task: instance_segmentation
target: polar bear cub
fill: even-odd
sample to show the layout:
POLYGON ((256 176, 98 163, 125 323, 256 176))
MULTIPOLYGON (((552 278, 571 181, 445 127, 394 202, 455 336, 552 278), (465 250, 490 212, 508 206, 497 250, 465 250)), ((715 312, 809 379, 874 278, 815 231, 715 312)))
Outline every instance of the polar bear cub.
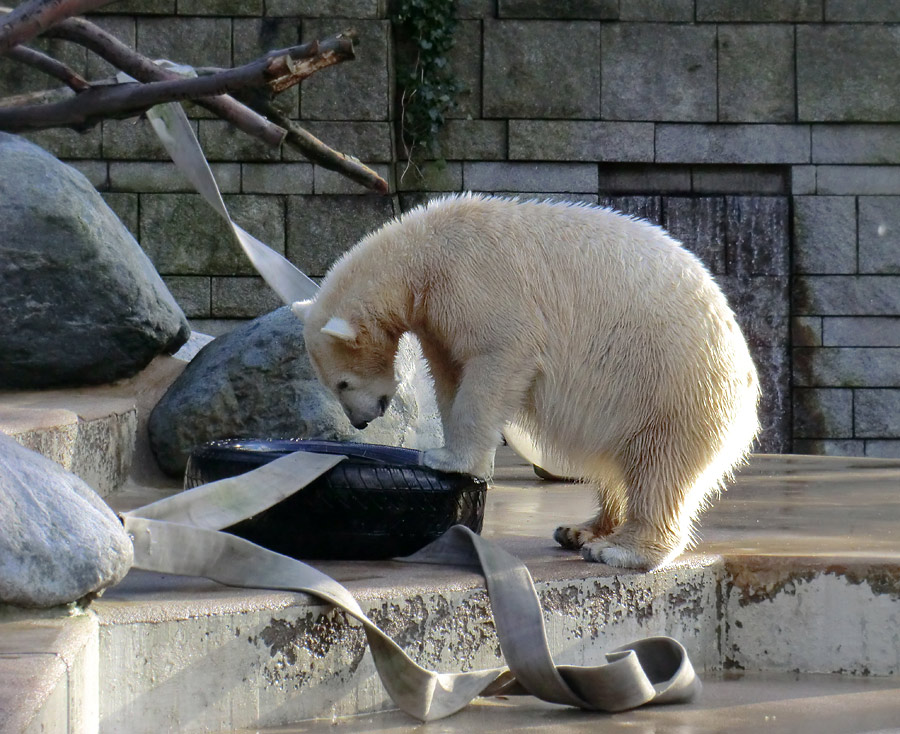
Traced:
POLYGON ((360 428, 383 414, 395 390, 394 359, 400 337, 408 331, 418 337, 432 373, 444 431, 444 446, 426 452, 424 460, 432 468, 486 476, 492 472, 494 452, 505 429, 511 444, 539 454, 555 471, 596 484, 599 513, 584 524, 558 527, 554 539, 567 548, 581 548, 585 558, 621 567, 656 568, 682 551, 692 539, 692 521, 746 454, 757 432, 758 378, 744 338, 722 293, 699 260, 656 226, 595 206, 462 195, 431 201, 368 235, 333 266, 314 301, 295 304, 294 311, 304 319, 308 355, 321 381, 336 394, 351 422, 360 428))

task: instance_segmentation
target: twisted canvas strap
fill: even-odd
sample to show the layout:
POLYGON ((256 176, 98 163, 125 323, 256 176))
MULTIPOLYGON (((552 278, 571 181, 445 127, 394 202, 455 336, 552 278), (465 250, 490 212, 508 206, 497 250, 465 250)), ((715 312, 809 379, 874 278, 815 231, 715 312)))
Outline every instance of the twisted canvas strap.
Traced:
POLYGON ((530 694, 551 702, 602 711, 618 711, 650 703, 665 703, 690 700, 701 687, 684 648, 675 640, 664 636, 645 639, 608 652, 605 664, 594 666, 556 666, 549 650, 539 601, 529 572, 521 561, 463 526, 455 526, 436 541, 404 561, 461 565, 478 569, 485 578, 502 653, 510 667, 451 674, 432 672, 418 665, 368 618, 347 588, 313 567, 218 530, 265 510, 304 487, 345 457, 295 452, 245 474, 189 490, 123 515, 125 526, 134 541, 135 567, 156 572, 203 577, 231 586, 305 592, 338 608, 362 623, 379 676, 398 708, 423 721, 438 719, 458 711, 477 696, 530 694))

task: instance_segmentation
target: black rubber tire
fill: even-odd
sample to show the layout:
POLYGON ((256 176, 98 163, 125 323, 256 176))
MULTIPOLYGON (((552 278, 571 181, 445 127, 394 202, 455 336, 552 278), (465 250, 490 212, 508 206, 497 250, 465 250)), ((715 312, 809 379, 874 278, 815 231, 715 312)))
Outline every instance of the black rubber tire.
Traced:
POLYGON ((309 559, 379 559, 408 555, 434 540, 454 524, 462 524, 479 533, 483 522, 487 483, 468 475, 440 472, 421 465, 421 452, 396 447, 294 439, 258 440, 229 439, 205 444, 192 451, 184 479, 187 488, 247 472, 287 453, 298 450, 343 454, 349 457, 302 490, 264 512, 224 530, 285 555, 309 559))

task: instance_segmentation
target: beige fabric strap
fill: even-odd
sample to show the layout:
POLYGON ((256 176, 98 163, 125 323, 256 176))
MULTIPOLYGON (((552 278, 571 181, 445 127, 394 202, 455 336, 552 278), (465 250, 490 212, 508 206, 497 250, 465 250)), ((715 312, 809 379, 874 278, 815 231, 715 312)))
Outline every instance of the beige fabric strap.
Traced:
POLYGON ((438 719, 460 710, 476 696, 530 694, 545 700, 598 711, 618 711, 653 702, 662 703, 690 700, 701 687, 683 647, 674 639, 663 637, 647 638, 608 653, 606 663, 598 666, 557 666, 553 661, 546 638, 540 604, 529 572, 520 560, 463 526, 455 526, 433 543, 403 561, 463 565, 479 569, 486 580, 501 649, 510 667, 449 674, 423 669, 369 619, 347 589, 313 567, 218 530, 268 508, 314 480, 345 457, 295 452, 243 475, 199 487, 122 515, 134 543, 135 567, 155 572, 204 577, 232 586, 305 592, 339 608, 363 624, 377 670, 387 691, 399 708, 422 721, 438 719))

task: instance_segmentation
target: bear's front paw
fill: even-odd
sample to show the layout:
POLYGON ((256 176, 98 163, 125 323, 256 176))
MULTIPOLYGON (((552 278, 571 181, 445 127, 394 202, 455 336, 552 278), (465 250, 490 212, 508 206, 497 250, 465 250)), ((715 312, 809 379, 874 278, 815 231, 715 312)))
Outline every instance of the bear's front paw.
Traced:
POLYGON ((425 465, 436 470, 447 472, 469 474, 481 478, 486 478, 491 475, 492 461, 475 461, 470 458, 458 455, 445 447, 425 450, 423 460, 425 465))
POLYGON ((576 550, 581 548, 586 544, 596 539, 596 535, 589 529, 583 526, 558 526, 553 534, 553 538, 561 547, 571 550, 576 550))

